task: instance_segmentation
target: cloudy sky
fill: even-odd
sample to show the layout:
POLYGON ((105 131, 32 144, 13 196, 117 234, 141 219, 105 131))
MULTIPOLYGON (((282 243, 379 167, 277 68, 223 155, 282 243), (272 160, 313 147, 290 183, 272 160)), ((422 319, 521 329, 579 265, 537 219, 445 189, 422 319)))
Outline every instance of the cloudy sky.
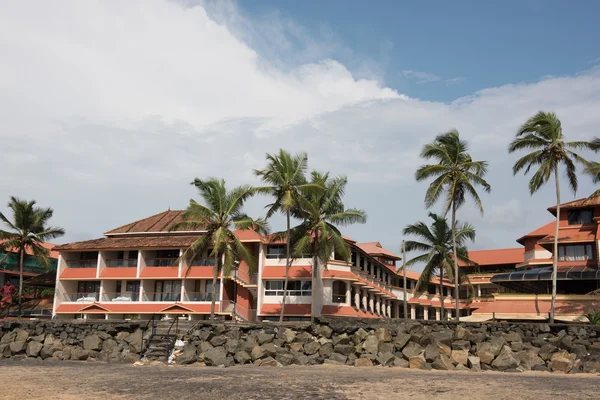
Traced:
MULTIPOLYGON (((482 218, 469 203, 458 216, 476 225, 478 240, 471 248, 516 247, 515 239, 552 219, 545 209, 556 201, 551 186, 530 197, 526 177, 512 177, 511 167, 517 157, 506 150, 518 126, 539 109, 557 112, 571 141, 600 135, 600 29, 592 17, 600 11, 596 3, 580 1, 566 9, 558 3, 508 2, 503 10, 473 8, 472 2, 427 15, 433 4, 411 7, 393 2, 371 11, 358 3, 322 2, 261 1, 245 3, 153 0, 125 1, 40 1, 1 2, 0 8, 0 137, 3 171, 0 177, 0 211, 11 194, 55 208, 53 223, 68 230, 61 242, 95 238, 112 228, 168 209, 184 208, 195 193, 189 182, 195 177, 223 176, 230 185, 258 183, 250 171, 264 166, 264 154, 282 149, 308 152, 310 167, 349 176, 346 205, 367 210, 368 224, 347 228, 344 233, 360 241, 377 241, 398 252, 404 226, 428 216, 422 202, 426 185, 413 181, 420 148, 437 134, 456 127, 469 142, 474 159, 489 160, 492 194, 482 196, 486 212, 482 218)), ((249 203, 247 212, 259 216, 267 199, 258 197, 249 203)), ((578 198, 594 189, 589 179, 582 177, 578 198)), ((564 189, 564 201, 576 196, 564 189)), ((277 218, 272 227, 282 227, 277 218)))

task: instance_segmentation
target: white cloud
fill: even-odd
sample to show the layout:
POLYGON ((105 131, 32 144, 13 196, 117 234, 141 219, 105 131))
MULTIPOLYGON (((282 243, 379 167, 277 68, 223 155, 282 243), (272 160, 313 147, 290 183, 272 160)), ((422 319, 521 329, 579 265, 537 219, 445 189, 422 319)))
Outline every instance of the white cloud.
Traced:
POLYGON ((407 78, 414 80, 418 84, 428 83, 433 82, 439 81, 442 79, 440 77, 434 74, 426 72, 421 71, 409 70, 401 70, 402 74, 407 78))
MULTIPOLYGON (((254 47, 257 40, 240 41, 238 32, 250 32, 259 38, 267 29, 234 13, 219 23, 201 7, 186 7, 170 2, 153 0, 120 2, 15 2, 4 4, 0 16, 0 117, 4 172, 0 178, 0 202, 12 195, 37 199, 39 203, 55 207, 54 223, 68 229, 67 240, 97 237, 106 230, 166 209, 184 207, 195 193, 188 183, 196 176, 221 176, 232 184, 256 182, 250 169, 263 167, 264 153, 277 151, 281 146, 291 151, 307 150, 311 167, 349 175, 347 206, 364 208, 369 214, 368 225, 348 228, 348 235, 359 240, 378 240, 397 252, 403 226, 427 217, 422 202, 426 185, 414 183, 414 169, 420 164, 419 149, 437 133, 456 127, 470 143, 474 158, 489 160, 492 195, 482 195, 487 212, 483 218, 468 204, 460 212, 460 219, 474 223, 478 229, 477 247, 513 246, 516 238, 550 220, 545 208, 554 202, 551 186, 530 198, 525 177, 512 177, 511 165, 517 157, 505 151, 518 125, 539 109, 557 111, 568 135, 574 140, 597 136, 600 104, 600 68, 573 76, 549 78, 540 82, 489 88, 448 104, 411 99, 381 84, 381 79, 358 79, 344 64, 329 58, 307 63, 276 60, 279 55, 293 52, 293 43, 304 40, 326 49, 328 45, 308 36, 290 39, 285 28, 276 40, 291 50, 264 55, 254 47), (521 220, 501 225, 494 223, 515 212, 521 220)), ((258 215, 267 201, 259 198, 252 201, 247 211, 258 215)), ((589 180, 582 178, 580 195, 592 190, 589 180)), ((572 198, 565 188, 563 198, 572 198)))
POLYGON ((446 79, 445 82, 447 86, 459 84, 465 81, 467 79, 463 77, 453 77, 455 78, 446 79))

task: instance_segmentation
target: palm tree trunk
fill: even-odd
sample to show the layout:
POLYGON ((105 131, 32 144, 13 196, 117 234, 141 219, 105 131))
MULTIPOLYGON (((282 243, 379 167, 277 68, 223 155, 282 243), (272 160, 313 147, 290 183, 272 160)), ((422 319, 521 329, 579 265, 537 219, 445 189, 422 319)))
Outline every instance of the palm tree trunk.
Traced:
MULTIPOLYGON (((212 321, 215 317, 216 294, 217 295, 216 287, 218 275, 220 268, 220 258, 218 252, 215 256, 215 264, 213 272, 212 292, 211 301, 211 307, 210 318, 212 321)), ((221 312, 224 310, 220 310, 221 312)))
POLYGON ((279 321, 282 325, 284 317, 284 310, 286 301, 288 284, 289 276, 289 270, 291 262, 290 245, 290 214, 289 209, 286 213, 286 264, 285 271, 284 290, 281 307, 280 317, 279 321))
POLYGON ((456 233, 456 203, 454 200, 452 203, 452 234, 453 250, 453 254, 455 285, 455 314, 456 321, 459 321, 460 314, 459 307, 459 286, 458 267, 457 256, 456 233))
POLYGON ((559 219, 560 221, 560 192, 558 170, 558 165, 555 165, 555 169, 554 174, 555 174, 556 194, 557 203, 556 218, 555 233, 553 250, 553 262, 552 285, 552 291, 551 306, 549 322, 554 324, 555 310, 555 306, 557 290, 557 273, 558 251, 559 219))
POLYGON ((23 283, 23 276, 24 254, 24 248, 22 245, 20 249, 19 260, 19 291, 18 312, 18 317, 21 318, 22 314, 22 305, 23 283))
POLYGON ((408 319, 408 307, 407 298, 408 294, 407 289, 406 266, 406 255, 405 242, 403 239, 402 243, 403 261, 403 288, 404 294, 403 305, 404 319, 408 319))
POLYGON ((315 317, 315 312, 316 286, 318 271, 318 255, 317 251, 318 247, 318 230, 315 235, 313 246, 313 268, 311 280, 311 316, 310 318, 311 324, 314 323, 315 317))
POLYGON ((443 286, 443 273, 444 271, 442 263, 440 266, 440 284, 439 282, 440 293, 441 311, 440 320, 445 320, 445 309, 444 305, 443 286))

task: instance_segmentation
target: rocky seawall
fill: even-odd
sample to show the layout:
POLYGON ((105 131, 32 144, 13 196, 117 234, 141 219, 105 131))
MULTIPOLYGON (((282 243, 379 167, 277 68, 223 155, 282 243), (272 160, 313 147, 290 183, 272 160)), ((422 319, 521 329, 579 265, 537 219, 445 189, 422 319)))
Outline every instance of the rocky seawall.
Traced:
MULTIPOLYGON (((360 367, 378 366, 423 369, 484 371, 489 370, 520 372, 531 370, 567 373, 589 372, 600 373, 600 327, 586 325, 501 323, 457 323, 432 321, 388 320, 379 321, 338 318, 322 318, 312 325, 305 323, 287 324, 281 327, 274 324, 243 324, 202 322, 178 334, 184 346, 176 351, 174 359, 177 364, 196 364, 210 366, 229 366, 247 364, 274 366, 330 364, 360 367)), ((133 363, 142 357, 143 338, 149 336, 141 323, 43 321, 5 322, 0 331, 0 358, 20 359, 27 357, 56 360, 95 360, 108 362, 133 363)))

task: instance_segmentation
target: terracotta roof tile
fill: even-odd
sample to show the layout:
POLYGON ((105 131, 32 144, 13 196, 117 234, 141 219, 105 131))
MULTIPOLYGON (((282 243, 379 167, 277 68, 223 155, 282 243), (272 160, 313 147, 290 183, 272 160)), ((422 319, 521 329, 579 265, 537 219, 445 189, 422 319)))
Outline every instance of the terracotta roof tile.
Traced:
MULTIPOLYGON (((467 252, 470 259, 481 266, 492 265, 517 264, 524 262, 524 248, 519 248, 496 249, 490 250, 475 250, 467 252)), ((459 266, 466 266, 467 264, 460 260, 458 261, 459 266)))
MULTIPOLYGON (((59 252, 53 249, 58 245, 55 244, 44 242, 39 243, 45 248, 49 250, 49 257, 52 258, 58 258, 59 254, 57 253, 59 252)), ((26 254, 29 255, 33 255, 32 251, 28 248, 26 250, 26 254)), ((0 240, 0 243, 2 243, 6 241, 7 240, 0 240)))
POLYGON ((176 223, 184 220, 182 216, 185 210, 169 210, 151 216, 122 226, 111 230, 104 234, 108 236, 117 234, 136 233, 152 233, 169 232, 170 228, 176 223))
POLYGON ((70 243, 56 246, 54 250, 63 251, 105 250, 148 248, 184 248, 189 246, 196 240, 198 236, 190 235, 174 235, 148 236, 110 237, 70 243))
POLYGON ((365 243, 356 243, 356 246, 363 250, 365 252, 370 255, 378 255, 391 258, 398 260, 402 258, 401 257, 382 247, 379 242, 367 242, 365 243))
MULTIPOLYGON (((590 198, 583 198, 564 203, 561 204, 561 209, 565 209, 582 208, 587 207, 600 206, 600 195, 590 198)), ((546 209, 554 215, 556 215, 556 206, 555 205, 546 209)))
POLYGON ((555 227, 556 221, 552 221, 541 227, 523 236, 516 240, 519 244, 524 244, 524 239, 531 237, 542 237, 546 236, 555 232, 555 227))
MULTIPOLYGON (((595 241, 596 239, 595 231, 585 230, 581 230, 580 226, 575 228, 563 228, 559 229, 559 233, 558 240, 559 243, 575 243, 582 242, 582 243, 595 241)), ((538 244, 542 245, 553 244, 554 240, 554 234, 549 235, 538 241, 538 244)))

